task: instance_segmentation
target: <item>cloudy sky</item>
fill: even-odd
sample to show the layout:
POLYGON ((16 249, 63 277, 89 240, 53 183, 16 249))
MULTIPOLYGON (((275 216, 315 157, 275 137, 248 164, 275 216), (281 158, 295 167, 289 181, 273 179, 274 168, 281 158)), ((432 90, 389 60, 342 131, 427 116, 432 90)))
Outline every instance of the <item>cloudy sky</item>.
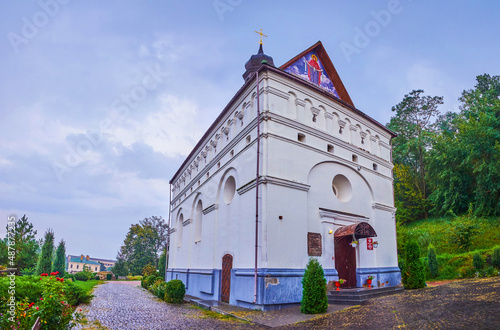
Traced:
POLYGON ((154 214, 168 219, 169 180, 200 137, 243 83, 244 63, 258 50, 258 36, 254 31, 262 28, 269 37, 264 39, 264 50, 279 66, 319 40, 323 42, 356 107, 384 124, 390 120, 392 107, 413 89, 424 89, 427 94, 445 96, 443 111, 457 111, 460 92, 474 86, 475 76, 485 73, 500 75, 499 3, 495 1, 349 1, 167 0, 163 1, 27 0, 23 1, 1 1, 0 14, 0 236, 4 237, 8 214, 27 215, 41 237, 47 228, 54 228, 56 240, 65 239, 68 253, 114 258, 131 224, 154 214))

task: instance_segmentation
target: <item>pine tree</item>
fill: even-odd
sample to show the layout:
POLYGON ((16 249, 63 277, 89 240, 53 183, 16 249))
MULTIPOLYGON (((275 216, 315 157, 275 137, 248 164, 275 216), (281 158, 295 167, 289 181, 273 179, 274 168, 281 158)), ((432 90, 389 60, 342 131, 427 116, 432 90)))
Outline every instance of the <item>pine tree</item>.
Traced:
POLYGON ((420 249, 417 242, 411 239, 406 245, 405 250, 405 263, 404 268, 402 274, 402 281, 404 285, 405 289, 416 289, 425 287, 425 279, 424 268, 420 259, 420 249))
POLYGON ((160 277, 162 277, 164 281, 165 280, 165 276, 166 260, 166 251, 164 250, 161 255, 159 261, 159 271, 160 277))
POLYGON ((43 273, 50 273, 52 269, 52 261, 54 246, 54 232, 49 228, 45 234, 44 241, 38 262, 37 268, 36 270, 36 274, 39 275, 43 273))
POLYGON ((302 280, 303 290, 300 312, 307 314, 311 314, 324 313, 328 307, 328 300, 326 290, 326 281, 323 269, 320 263, 312 257, 307 264, 304 276, 302 280))
POLYGON ((431 243, 428 248, 428 265, 430 273, 433 278, 437 277, 439 275, 438 264, 436 253, 434 246, 431 243))
POLYGON ((64 240, 61 239, 56 251, 56 255, 55 260, 53 266, 53 272, 59 272, 58 276, 60 277, 64 277, 65 273, 65 262, 66 258, 65 253, 65 244, 64 240))

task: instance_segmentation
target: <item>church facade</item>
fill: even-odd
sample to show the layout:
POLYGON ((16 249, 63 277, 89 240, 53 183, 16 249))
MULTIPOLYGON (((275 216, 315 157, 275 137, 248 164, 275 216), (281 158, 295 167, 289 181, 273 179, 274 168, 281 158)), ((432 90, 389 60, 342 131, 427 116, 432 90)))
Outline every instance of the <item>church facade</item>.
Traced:
POLYGON ((275 67, 272 58, 264 54, 262 48, 246 64, 245 83, 223 110, 188 156, 171 180, 171 220, 169 258, 166 280, 181 279, 186 286, 186 293, 203 299, 223 301, 239 306, 266 310, 299 303, 302 295, 302 277, 309 258, 316 258, 322 264, 329 287, 340 278, 346 279, 345 287, 363 287, 369 275, 374 277, 373 286, 395 286, 400 284, 400 271, 398 267, 391 153, 391 139, 395 134, 355 107, 322 44, 318 42, 280 67, 275 67))

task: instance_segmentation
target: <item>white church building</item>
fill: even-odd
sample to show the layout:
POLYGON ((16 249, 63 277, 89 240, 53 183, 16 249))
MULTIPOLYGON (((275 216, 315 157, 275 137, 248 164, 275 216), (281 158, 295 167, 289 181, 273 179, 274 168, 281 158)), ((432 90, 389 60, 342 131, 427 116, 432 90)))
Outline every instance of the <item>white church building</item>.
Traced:
POLYGON ((302 296, 302 277, 309 258, 317 258, 324 270, 330 288, 338 278, 346 279, 345 287, 364 287, 368 276, 374 276, 373 286, 399 286, 401 277, 398 267, 391 153, 391 139, 395 134, 356 108, 322 44, 318 42, 280 67, 275 67, 271 57, 263 53, 262 48, 246 62, 245 82, 205 133, 170 181, 172 194, 169 257, 166 280, 181 279, 186 287, 186 294, 204 299, 228 302, 233 305, 266 310, 299 303, 302 296))

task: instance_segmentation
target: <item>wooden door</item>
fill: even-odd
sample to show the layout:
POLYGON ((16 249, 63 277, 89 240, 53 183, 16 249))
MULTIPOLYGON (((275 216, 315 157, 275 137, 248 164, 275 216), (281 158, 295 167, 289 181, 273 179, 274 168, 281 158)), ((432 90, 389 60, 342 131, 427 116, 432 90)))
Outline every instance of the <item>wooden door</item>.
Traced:
POLYGON ((233 258, 231 255, 227 254, 223 256, 222 263, 221 286, 221 301, 224 302, 229 303, 230 291, 231 271, 233 262, 233 258))
POLYGON ((351 246, 352 238, 351 236, 344 236, 340 237, 335 237, 335 267, 338 273, 339 277, 346 280, 346 282, 340 286, 345 288, 352 287, 356 287, 356 249, 351 246))

